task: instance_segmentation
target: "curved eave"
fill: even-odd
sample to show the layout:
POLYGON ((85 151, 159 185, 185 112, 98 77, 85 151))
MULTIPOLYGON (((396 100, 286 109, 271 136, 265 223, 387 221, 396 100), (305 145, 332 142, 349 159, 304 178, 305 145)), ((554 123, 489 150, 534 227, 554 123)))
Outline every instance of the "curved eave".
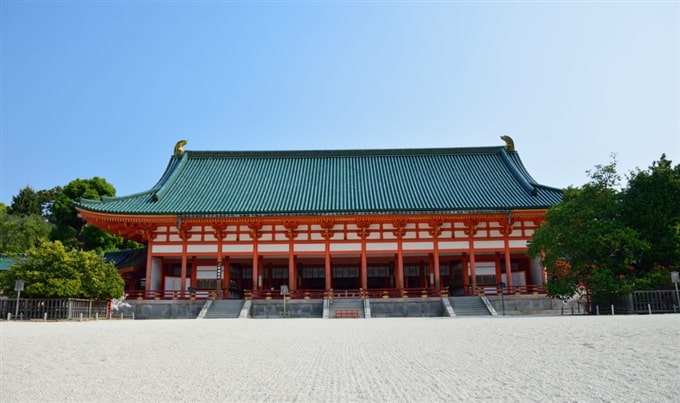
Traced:
POLYGON ((125 215, 87 212, 79 209, 81 216, 88 222, 98 227, 111 232, 116 229, 130 234, 135 233, 143 238, 144 231, 153 231, 159 226, 215 225, 219 224, 236 225, 234 224, 249 225, 254 223, 269 224, 280 224, 285 222, 306 223, 321 223, 325 222, 342 223, 368 222, 373 223, 418 222, 436 221, 445 222, 465 222, 471 220, 493 220, 498 221, 511 217, 511 222, 518 219, 541 220, 548 209, 510 210, 486 211, 472 211, 461 213, 443 213, 439 212, 421 213, 368 214, 359 216, 351 214, 325 215, 273 216, 221 216, 199 215, 167 215, 163 216, 145 215, 125 215))
MULTIPOLYGON (((534 185, 537 192, 544 194, 542 198, 543 202, 532 205, 492 205, 483 207, 477 206, 466 206, 451 208, 427 208, 419 209, 409 208, 403 209, 381 208, 358 209, 310 210, 242 210, 238 211, 230 210, 194 210, 160 209, 156 211, 147 211, 141 207, 136 210, 127 209, 120 209, 118 204, 114 201, 106 201, 84 200, 76 204, 77 210, 94 214, 137 217, 155 217, 160 220, 169 216, 212 216, 216 217, 277 216, 352 215, 379 215, 402 214, 463 214, 471 212, 487 212, 517 210, 538 210, 547 209, 561 202, 561 190, 551 188, 540 185, 534 185), (551 195, 545 195, 546 191, 551 195)), ((139 201, 141 206, 151 202, 139 201)), ((146 192, 143 197, 151 197, 146 192)))

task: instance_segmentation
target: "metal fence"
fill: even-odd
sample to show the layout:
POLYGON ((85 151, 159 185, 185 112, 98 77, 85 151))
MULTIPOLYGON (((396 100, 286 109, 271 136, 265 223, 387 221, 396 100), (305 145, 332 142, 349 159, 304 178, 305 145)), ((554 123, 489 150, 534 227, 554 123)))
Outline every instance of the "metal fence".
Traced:
POLYGON ((669 313, 675 313, 680 312, 680 306, 676 291, 672 290, 653 290, 651 291, 636 291, 621 298, 613 302, 593 302, 591 313, 598 315, 602 314, 606 315, 623 314, 646 314, 669 313))
POLYGON ((637 291, 628 296, 627 303, 627 308, 629 312, 638 313, 647 313, 650 311, 654 313, 662 313, 679 312, 677 297, 675 290, 656 290, 654 291, 637 291))
POLYGON ((16 299, 0 299, 0 318, 10 320, 10 319, 19 320, 69 320, 105 318, 109 312, 109 301, 81 299, 29 299, 21 298, 17 301, 16 299))

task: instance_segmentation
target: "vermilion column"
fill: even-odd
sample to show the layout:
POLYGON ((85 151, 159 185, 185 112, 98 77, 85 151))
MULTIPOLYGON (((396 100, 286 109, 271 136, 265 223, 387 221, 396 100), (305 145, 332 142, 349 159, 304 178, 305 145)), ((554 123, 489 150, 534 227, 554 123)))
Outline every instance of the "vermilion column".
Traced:
MULTIPOLYGON (((468 270, 469 268, 469 263, 467 255, 463 252, 461 264, 462 266, 461 271, 462 269, 463 285, 465 286, 470 285, 469 274, 468 270)), ((464 289, 465 295, 467 295, 467 289, 464 289)))
POLYGON ((297 282, 295 276, 295 256, 293 253, 293 243, 291 242, 290 246, 289 257, 288 266, 289 264, 288 271, 288 279, 289 277, 288 284, 289 290, 297 290, 297 282))
POLYGON ((361 288, 365 290, 367 289, 367 260, 365 242, 366 241, 362 242, 361 261, 361 288))
POLYGON ((395 276, 396 280, 396 288, 400 289, 404 289, 404 270, 403 268, 404 264, 403 253, 401 247, 401 241, 399 244, 399 249, 397 255, 397 263, 395 276))
POLYGON ((501 260, 500 253, 496 251, 495 256, 494 264, 495 268, 495 272, 496 284, 497 284, 501 281, 502 277, 501 272, 502 274, 501 265, 501 260))
POLYGON ((253 246, 254 249, 253 254, 252 273, 253 271, 252 279, 253 283, 252 288, 253 290, 257 290, 258 288, 259 272, 259 262, 257 248, 257 243, 255 242, 253 246))
POLYGON ((322 235, 325 240, 325 269, 324 273, 325 277, 325 286, 326 290, 330 290, 332 287, 331 259, 330 250, 330 241, 332 237, 332 233, 331 230, 334 224, 330 222, 326 222, 321 224, 323 230, 322 235))
POLYGON ((439 288, 440 286, 440 267, 438 249, 436 246, 437 245, 437 241, 435 238, 435 248, 433 256, 434 268, 434 275, 435 285, 434 283, 435 288, 439 288))
POLYGON ((506 233, 504 237, 504 251, 505 255, 504 257, 505 261, 506 281, 507 290, 511 290, 513 286, 511 262, 509 246, 509 235, 511 228, 505 232, 506 233))
POLYGON ((359 235, 361 238, 361 269, 360 269, 361 287, 362 289, 367 290, 367 260, 366 243, 366 239, 369 233, 368 230, 368 224, 360 226, 360 230, 359 235))
POLYGON ((197 264, 197 260, 196 256, 192 256, 192 266, 193 270, 191 271, 190 278, 190 285, 194 285, 195 287, 197 276, 197 269, 198 265, 197 264))
POLYGON ((180 283, 180 296, 183 298, 185 295, 186 290, 187 264, 187 243, 191 236, 190 231, 191 227, 187 228, 181 228, 179 231, 179 235, 182 240, 181 272, 180 283))
POLYGON ((331 262, 330 247, 330 241, 326 239, 325 258, 325 288, 328 290, 332 288, 332 272, 331 268, 332 266, 331 262))
POLYGON ((332 221, 321 222, 321 228, 322 230, 321 235, 326 241, 324 253, 325 255, 325 263, 324 278, 326 281, 326 289, 329 290, 334 287, 333 286, 331 274, 331 239, 333 236, 333 232, 332 230, 334 225, 332 221))
POLYGON ((470 271, 471 281, 472 295, 476 295, 477 292, 476 273, 475 261, 474 246, 472 239, 470 239, 470 271))
POLYGON ((396 255, 396 259, 397 263, 395 269, 395 285, 397 289, 404 289, 404 272, 403 265, 404 267, 403 254, 403 236, 405 232, 405 223, 398 223, 394 225, 395 229, 394 233, 397 238, 397 242, 398 250, 396 255))
POLYGON ((146 273, 145 289, 145 293, 144 298, 147 298, 151 289, 151 280, 152 268, 153 258, 152 254, 153 244, 152 240, 149 240, 147 252, 146 273))
POLYGON ((183 298, 186 290, 187 265, 187 249, 186 240, 185 242, 184 240, 182 249, 181 272, 181 278, 180 293, 183 298))
POLYGON ((477 221, 471 221, 467 223, 468 228, 464 231, 468 236, 469 244, 470 270, 472 293, 473 295, 477 295, 476 271, 475 262, 474 237, 477 232, 477 221))
POLYGON ((283 224, 286 230, 285 236, 289 239, 289 248, 288 271, 288 286, 289 290, 297 290, 297 282, 295 276, 295 265, 294 244, 294 240, 298 234, 297 230, 298 224, 295 222, 287 222, 283 224))
MULTIPOLYGON (((218 278, 217 284, 218 294, 223 293, 223 290, 227 289, 227 296, 228 298, 229 280, 229 275, 228 258, 226 263, 224 260, 223 251, 223 240, 226 236, 226 225, 221 223, 212 223, 213 230, 213 234, 217 241, 217 263, 222 263, 222 282, 218 278)), ((195 284, 195 269, 192 275, 192 284, 195 284)))
POLYGON ((223 286, 222 288, 227 290, 227 292, 226 297, 229 298, 230 288, 230 284, 231 280, 230 275, 229 256, 222 256, 221 260, 223 263, 223 271, 222 269, 223 277, 223 286))
POLYGON ((261 272, 260 268, 258 252, 258 240, 261 235, 260 229, 263 227, 260 223, 251 223, 249 226, 250 233, 250 237, 253 242, 253 261, 252 268, 253 274, 252 278, 253 284, 252 290, 258 290, 259 277, 261 272))
POLYGON ((440 269, 439 264, 438 243, 438 239, 441 234, 441 227, 442 223, 439 221, 429 222, 430 228, 429 233, 433 240, 433 253, 432 258, 434 274, 434 287, 439 289, 440 283, 440 269))

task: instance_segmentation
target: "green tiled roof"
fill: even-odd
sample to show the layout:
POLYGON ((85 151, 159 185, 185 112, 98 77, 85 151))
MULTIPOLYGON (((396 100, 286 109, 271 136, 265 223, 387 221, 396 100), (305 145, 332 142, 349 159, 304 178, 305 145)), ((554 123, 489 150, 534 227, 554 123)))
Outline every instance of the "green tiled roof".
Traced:
POLYGON ((182 155, 173 155, 158 184, 147 191, 124 197, 105 198, 101 201, 81 200, 78 206, 85 210, 114 214, 248 216, 393 213, 409 213, 424 212, 445 213, 546 208, 561 201, 561 190, 538 184, 527 172, 517 152, 500 147, 372 150, 280 151, 187 151, 182 155))
POLYGON ((0 254, 0 271, 5 271, 10 269, 12 265, 16 262, 16 259, 7 255, 3 254, 0 254))
POLYGON ((146 262, 147 256, 147 251, 146 247, 141 249, 124 250, 105 252, 104 256, 107 262, 113 263, 117 269, 122 269, 136 266, 146 262))

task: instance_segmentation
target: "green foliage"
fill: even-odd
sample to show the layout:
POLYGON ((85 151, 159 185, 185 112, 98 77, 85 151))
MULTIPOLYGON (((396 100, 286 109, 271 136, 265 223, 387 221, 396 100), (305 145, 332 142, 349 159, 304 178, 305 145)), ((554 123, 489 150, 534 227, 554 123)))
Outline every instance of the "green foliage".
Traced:
POLYGON ((569 188, 564 191, 563 202, 549 209, 541 226, 534 234, 529 244, 528 256, 541 258, 549 277, 547 288, 549 295, 560 297, 573 295, 579 285, 586 285, 594 297, 601 301, 611 301, 636 289, 649 289, 670 281, 669 269, 678 266, 680 253, 680 239, 678 230, 680 226, 680 167, 671 168, 671 163, 664 156, 647 171, 639 171, 632 174, 627 188, 621 189, 615 161, 605 166, 596 165, 596 170, 590 173, 591 181, 581 188, 569 188))
POLYGON ((46 190, 35 191, 28 186, 20 190, 18 195, 13 197, 12 205, 8 207, 0 202, 0 253, 22 252, 44 240, 46 230, 50 240, 62 242, 67 247, 87 250, 106 251, 140 248, 140 244, 122 238, 86 224, 77 214, 74 205, 74 201, 84 198, 99 200, 104 196, 115 196, 115 188, 104 179, 96 177, 91 179, 76 179, 63 188, 59 186, 46 190))
POLYGON ((44 220, 40 215, 12 215, 5 212, 0 212, 0 253, 19 253, 25 251, 31 247, 39 245, 42 241, 47 240, 51 230, 51 225, 44 220))
POLYGON ((623 196, 623 207, 622 221, 627 225, 637 230, 641 239, 655 247, 641 251, 636 257, 635 266, 637 270, 649 273, 656 271, 660 267, 678 267, 680 260, 680 164, 673 168, 670 161, 664 155, 645 171, 633 172, 623 196))
POLYGON ((0 285, 6 293, 12 295, 16 279, 23 279, 25 286, 22 295, 35 298, 95 298, 104 299, 121 296, 124 288, 124 283, 113 264, 106 262, 102 254, 91 251, 82 251, 75 249, 68 249, 60 241, 54 242, 45 242, 28 250, 23 258, 17 260, 10 269, 0 275, 0 285))
POLYGON ((50 218, 50 210, 52 205, 58 194, 61 194, 61 187, 56 187, 49 190, 41 190, 36 192, 29 185, 18 192, 20 193, 12 198, 12 203, 9 209, 8 213, 13 215, 22 216, 36 215, 45 217, 46 219, 50 218))
POLYGON ((12 203, 10 207, 10 214, 21 216, 34 215, 41 215, 42 211, 40 200, 37 193, 31 187, 27 186, 19 191, 18 195, 12 197, 12 203))
POLYGON ((94 227, 86 226, 85 221, 78 217, 73 202, 82 198, 99 200, 104 196, 115 196, 115 188, 103 178, 95 177, 91 179, 77 179, 72 181, 64 187, 60 194, 56 198, 52 206, 51 211, 55 227, 51 235, 51 239, 60 241, 69 247, 76 247, 88 250, 97 250, 102 251, 115 250, 118 245, 123 243, 123 239, 94 227))

